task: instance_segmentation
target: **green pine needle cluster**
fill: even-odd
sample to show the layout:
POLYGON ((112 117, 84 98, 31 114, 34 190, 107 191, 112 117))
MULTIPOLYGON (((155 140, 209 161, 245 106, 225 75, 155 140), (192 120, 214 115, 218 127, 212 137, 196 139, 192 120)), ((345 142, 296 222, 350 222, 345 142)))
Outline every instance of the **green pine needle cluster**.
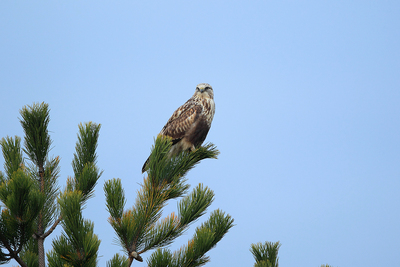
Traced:
POLYGON ((79 127, 78 140, 76 144, 76 150, 72 164, 75 176, 74 180, 70 180, 69 186, 69 190, 77 190, 82 192, 82 199, 84 204, 89 198, 93 197, 94 189, 95 186, 102 173, 97 167, 97 156, 96 151, 100 128, 101 126, 92 122, 84 124, 80 124, 79 127))
POLYGON ((66 265, 75 266, 84 266, 93 267, 97 266, 98 249, 100 245, 100 241, 94 233, 94 224, 88 220, 85 220, 82 215, 82 192, 78 191, 67 191, 62 194, 58 201, 60 206, 62 218, 64 218, 62 222, 63 234, 52 242, 53 250, 48 253, 49 266, 58 266, 62 267, 66 265))
POLYGON ((16 138, 8 137, 4 138, 0 141, 3 155, 5 160, 4 167, 7 177, 11 177, 12 173, 16 171, 20 168, 22 167, 23 161, 23 157, 21 147, 21 138, 17 136, 14 137, 16 138))
POLYGON ((20 112, 22 118, 20 121, 25 134, 25 147, 24 152, 29 156, 30 160, 39 166, 43 166, 45 162, 47 156, 52 142, 48 133, 48 126, 50 119, 49 113, 50 111, 48 104, 43 103, 39 104, 37 103, 30 106, 24 106, 20 112))
POLYGON ((0 184, 0 199, 6 208, 0 208, 1 212, 0 217, 0 248, 5 248, 9 253, 0 253, 0 263, 5 263, 16 256, 22 250, 24 245, 28 242, 34 232, 35 220, 43 206, 45 201, 44 197, 35 186, 33 181, 27 175, 23 170, 20 169, 12 173, 11 177, 7 177, 7 181, 0 184))
POLYGON ((118 254, 115 254, 113 258, 107 262, 106 267, 128 267, 129 263, 129 259, 124 256, 122 256, 117 253, 118 254))
MULTIPOLYGON (((155 141, 155 145, 152 147, 152 151, 149 159, 147 171, 152 183, 159 185, 163 183, 175 185, 174 181, 178 179, 182 179, 183 176, 203 159, 212 158, 216 159, 219 153, 219 152, 214 145, 209 143, 199 147, 193 152, 188 151, 181 153, 177 156, 172 158, 169 156, 169 152, 172 145, 172 139, 168 137, 159 135, 155 141)), ((176 196, 172 195, 172 199, 176 196)), ((187 190, 187 187, 182 189, 187 190)), ((182 183, 186 181, 183 179, 182 183)))
POLYGON ((185 152, 172 158, 168 155, 172 144, 171 138, 158 136, 153 147, 147 166, 148 175, 144 180, 141 188, 137 193, 137 197, 134 206, 124 212, 124 207, 126 203, 125 194, 119 179, 113 179, 106 182, 104 188, 106 196, 106 205, 110 215, 109 221, 117 235, 117 242, 124 250, 128 258, 130 266, 134 260, 143 261, 142 254, 153 249, 157 249, 148 260, 149 266, 199 266, 207 262, 208 258, 203 255, 215 245, 233 225, 233 219, 219 210, 213 212, 208 220, 197 229, 195 236, 186 247, 173 254, 167 250, 160 249, 169 245, 186 231, 191 224, 205 214, 206 210, 211 204, 214 198, 214 192, 201 184, 196 187, 188 194, 189 185, 186 183, 185 174, 203 159, 210 158, 216 158, 219 152, 214 145, 210 144, 198 148, 192 152, 185 152), (168 200, 179 198, 177 215, 173 213, 161 219, 162 211, 168 200))
MULTIPOLYGON (((251 248, 250 250, 253 255, 256 262, 253 267, 277 267, 279 266, 278 261, 278 251, 281 245, 280 242, 266 242, 263 244, 264 243, 251 244, 251 248)), ((324 264, 319 267, 331 267, 333 266, 326 264, 324 264)))
POLYGON ((279 266, 278 261, 278 251, 281 245, 279 241, 274 243, 272 242, 267 242, 263 243, 251 244, 251 248, 250 250, 253 255, 256 262, 254 265, 256 267, 277 267, 279 266))
POLYGON ((197 227, 193 238, 187 244, 177 251, 173 253, 168 249, 157 249, 147 261, 149 267, 188 267, 201 266, 210 261, 209 257, 205 255, 209 250, 216 246, 216 245, 223 237, 233 225, 233 220, 230 215, 224 215, 226 214, 218 209, 212 212, 208 220, 199 227, 197 227))

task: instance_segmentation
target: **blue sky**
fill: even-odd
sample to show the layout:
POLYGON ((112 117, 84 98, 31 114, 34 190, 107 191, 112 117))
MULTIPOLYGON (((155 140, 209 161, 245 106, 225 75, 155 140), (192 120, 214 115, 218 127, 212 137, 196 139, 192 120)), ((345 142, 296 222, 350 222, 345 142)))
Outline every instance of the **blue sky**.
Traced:
MULTIPOLYGON (((104 181, 114 177, 121 178, 128 198, 127 208, 131 206, 143 177, 141 168, 149 153, 154 138, 175 109, 191 97, 197 83, 208 82, 214 87, 216 109, 213 124, 206 141, 214 143, 221 152, 219 160, 205 160, 186 176, 193 188, 200 182, 214 190, 215 200, 208 212, 220 208, 235 218, 235 225, 226 236, 209 254, 211 262, 205 266, 253 266, 254 261, 249 249, 252 242, 281 241, 279 266, 319 266, 326 263, 336 266, 390 266, 398 262, 400 226, 400 3, 396 1, 211 1, 171 1, 167 2, 139 1, 48 1, 32 2, 0 1, 0 84, 1 100, 0 137, 24 134, 18 120, 20 108, 35 102, 47 102, 52 110, 49 128, 53 142, 52 155, 61 157, 61 172, 59 184, 63 188, 67 177, 73 174, 71 164, 79 122, 93 121, 102 125, 98 150, 98 166, 105 171, 96 188, 95 197, 89 201, 84 216, 94 222, 96 232, 101 240, 99 267, 121 250, 113 241, 115 235, 107 220, 103 187, 104 181)), ((191 238, 194 228, 207 218, 202 218, 170 248, 175 250, 191 238)), ((176 202, 170 202, 165 214, 176 210, 176 202)), ((50 237, 45 248, 50 249, 50 237)), ((59 228, 51 237, 61 233, 59 228)))

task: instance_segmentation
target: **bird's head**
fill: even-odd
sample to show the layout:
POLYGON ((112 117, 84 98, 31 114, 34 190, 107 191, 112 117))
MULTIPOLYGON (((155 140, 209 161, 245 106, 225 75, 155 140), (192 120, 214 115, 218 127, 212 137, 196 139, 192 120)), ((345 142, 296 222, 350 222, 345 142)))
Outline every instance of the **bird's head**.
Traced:
POLYGON ((194 95, 195 97, 202 98, 208 98, 213 99, 214 95, 212 87, 207 83, 201 83, 197 85, 196 88, 194 95))

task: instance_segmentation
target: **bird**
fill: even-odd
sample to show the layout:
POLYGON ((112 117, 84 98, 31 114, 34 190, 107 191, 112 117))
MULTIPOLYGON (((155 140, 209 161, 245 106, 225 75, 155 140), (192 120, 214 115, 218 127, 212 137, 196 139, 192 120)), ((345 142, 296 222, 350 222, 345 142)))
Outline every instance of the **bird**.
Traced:
MULTIPOLYGON (((196 86, 195 92, 192 97, 176 110, 174 112, 158 135, 172 137, 172 145, 169 154, 170 157, 175 156, 184 151, 193 151, 203 143, 210 129, 215 112, 214 92, 212 86, 207 83, 201 83, 196 86)), ((149 155, 142 168, 142 174, 147 170, 147 165, 150 157, 149 155)))

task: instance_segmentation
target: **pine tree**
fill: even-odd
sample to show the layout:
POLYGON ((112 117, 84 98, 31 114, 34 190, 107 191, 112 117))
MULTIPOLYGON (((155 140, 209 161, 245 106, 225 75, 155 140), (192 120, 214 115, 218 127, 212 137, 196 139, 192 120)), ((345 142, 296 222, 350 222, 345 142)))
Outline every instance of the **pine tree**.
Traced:
POLYGON ((136 202, 132 208, 124 211, 126 201, 120 179, 113 179, 106 182, 104 188, 106 194, 107 208, 110 214, 109 221, 116 233, 120 245, 125 253, 125 256, 116 255, 113 260, 109 262, 107 266, 130 266, 134 260, 143 261, 142 254, 153 249, 157 249, 147 260, 148 266, 174 266, 178 267, 191 266, 202 266, 210 260, 204 254, 216 245, 233 225, 233 220, 230 216, 219 210, 212 212, 208 220, 198 227, 193 238, 179 250, 173 253, 168 249, 163 248, 171 243, 185 232, 191 224, 205 214, 206 210, 211 204, 214 198, 214 192, 200 183, 188 194, 189 186, 185 178, 185 174, 198 163, 202 160, 208 158, 216 158, 219 152, 214 145, 210 144, 200 147, 193 152, 185 152, 171 159, 168 155, 172 142, 170 138, 159 136, 156 140, 148 164, 147 176, 144 180, 141 188, 137 194, 136 202), (162 210, 168 200, 181 198, 178 204, 177 216, 173 213, 161 220, 162 210))
MULTIPOLYGON (((100 125, 89 123, 79 126, 78 140, 74 157, 73 166, 75 177, 69 179, 66 191, 60 195, 60 191, 57 182, 59 171, 59 157, 49 158, 49 152, 52 141, 48 133, 49 115, 48 104, 42 103, 22 108, 20 121, 24 131, 24 149, 21 148, 21 137, 7 137, 2 139, 0 143, 5 161, 5 174, 0 172, 0 199, 2 203, 0 221, 0 264, 14 259, 22 266, 45 266, 45 258, 44 241, 54 230, 58 224, 62 224, 65 233, 60 239, 65 237, 75 245, 79 245, 80 237, 67 231, 73 229, 81 229, 84 233, 93 233, 93 225, 89 222, 83 220, 81 214, 81 205, 92 196, 95 185, 101 174, 96 165, 96 149, 100 125), (29 162, 25 164, 22 151, 26 154, 29 162)), ((86 249, 74 250, 80 257, 90 253, 85 251, 90 243, 91 252, 100 243, 93 234, 90 241, 85 240, 86 249)), ((56 256, 57 251, 49 253, 56 256)))

